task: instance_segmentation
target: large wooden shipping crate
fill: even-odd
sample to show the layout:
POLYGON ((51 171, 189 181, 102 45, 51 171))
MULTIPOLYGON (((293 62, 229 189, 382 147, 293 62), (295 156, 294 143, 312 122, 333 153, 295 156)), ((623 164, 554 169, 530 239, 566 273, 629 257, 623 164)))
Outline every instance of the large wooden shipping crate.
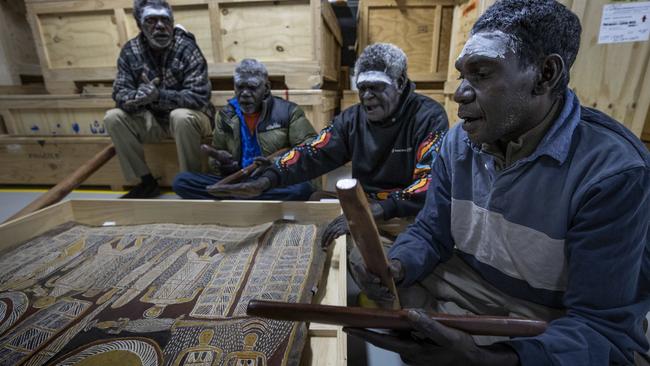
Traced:
MULTIPOLYGON (((583 28, 578 56, 572 68, 570 86, 576 93, 583 105, 596 108, 611 116, 622 123, 636 135, 650 142, 650 41, 607 44, 598 44, 598 38, 604 6, 612 2, 608 0, 557 0, 574 12, 580 19, 583 28)), ((449 62, 451 66, 462 50, 472 26, 485 9, 495 2, 493 0, 472 0, 457 7, 454 12, 453 29, 449 62)), ((453 100, 453 94, 459 84, 457 71, 450 66, 445 89, 445 105, 450 121, 457 121, 457 105, 453 100)))
MULTIPOLYGON (((0 184, 9 185, 54 185, 60 182, 111 143, 110 137, 17 137, 4 135, 0 137, 0 184)), ((159 185, 170 187, 174 178, 179 171, 176 146, 173 140, 164 140, 160 143, 144 145, 146 161, 153 175, 160 178, 159 185)), ((126 181, 123 176, 118 159, 114 157, 84 182, 84 186, 109 186, 115 190, 122 190, 124 186, 137 183, 126 181)), ((206 159, 203 165, 208 165, 206 159)))
POLYGON ((572 68, 570 86, 576 93, 583 105, 596 108, 611 116, 622 123, 636 135, 640 137, 644 129, 650 106, 650 41, 607 44, 598 44, 598 38, 604 6, 612 2, 607 0, 560 0, 580 18, 583 29, 579 54, 572 68))
POLYGON ((21 86, 32 79, 41 75, 41 71, 34 41, 26 16, 26 11, 24 2, 19 0, 0 0, 0 93, 4 93, 10 87, 21 86))
MULTIPOLYGON (((218 202, 200 201, 157 200, 73 200, 60 203, 12 221, 0 225, 0 236, 4 239, 0 243, 0 257, 36 237, 65 223, 73 221, 81 225, 100 226, 108 224, 121 226, 171 223, 190 225, 211 224, 233 226, 251 226, 286 219, 292 220, 299 224, 326 224, 341 214, 339 203, 309 202, 227 201, 218 202)), ((342 366, 347 365, 347 336, 340 326, 312 323, 308 327, 308 340, 302 353, 301 366, 333 365, 342 366)), ((317 284, 317 291, 312 301, 317 304, 345 306, 347 293, 346 276, 346 235, 337 239, 327 256, 322 277, 317 284)), ((115 365, 126 360, 113 359, 115 365)))
POLYGON ((403 49, 408 58, 408 70, 409 76, 413 81, 427 83, 443 83, 447 78, 447 72, 449 65, 449 50, 452 31, 452 24, 455 5, 458 0, 361 0, 359 4, 357 36, 357 44, 359 55, 367 45, 380 42, 392 43, 403 49))
MULTIPOLYGON (((287 86, 292 89, 318 89, 327 81, 335 82, 339 79, 341 34, 332 8, 326 0, 270 0, 248 1, 216 0, 169 0, 174 10, 175 22, 182 25, 195 35, 209 66, 210 78, 231 77, 236 63, 245 58, 255 58, 265 63, 271 76, 283 76, 287 86)), ((47 89, 52 94, 74 94, 86 82, 114 80, 116 72, 116 63, 121 47, 139 32, 132 14, 132 0, 26 0, 30 23, 34 36, 47 89)))
POLYGON ((460 83, 459 77, 460 75, 454 66, 455 61, 459 56, 469 36, 471 29, 478 18, 495 0, 471 0, 461 4, 454 8, 452 34, 450 44, 449 61, 448 59, 449 66, 447 72, 446 81, 444 87, 444 104, 448 117, 451 126, 458 122, 458 105, 453 99, 453 95, 460 83))
MULTIPOLYGON (((3 119, 8 134, 26 136, 95 136, 108 135, 102 121, 107 110, 115 107, 115 103, 109 94, 96 95, 22 95, 0 96, 0 115, 3 119)), ((335 91, 311 90, 278 90, 271 92, 277 96, 295 102, 303 109, 316 130, 320 130, 329 124, 339 106, 339 94, 335 91)), ((212 91, 212 102, 218 108, 225 106, 230 98, 235 97, 232 91, 212 91)))

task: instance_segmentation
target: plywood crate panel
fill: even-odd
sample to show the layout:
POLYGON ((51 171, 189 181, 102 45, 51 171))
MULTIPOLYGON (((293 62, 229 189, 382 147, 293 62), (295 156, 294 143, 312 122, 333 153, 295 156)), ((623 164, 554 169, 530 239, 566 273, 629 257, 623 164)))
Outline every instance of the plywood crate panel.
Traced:
POLYGON ((580 50, 577 58, 572 68, 570 85, 577 95, 583 105, 596 108, 611 116, 625 125, 637 136, 641 136, 650 106, 650 42, 633 42, 610 44, 598 44, 598 36, 604 6, 612 1, 598 0, 562 0, 561 2, 577 14, 581 21, 583 29, 580 50))
MULTIPOLYGON (((633 42, 610 44, 598 44, 598 37, 602 15, 603 7, 612 2, 608 0, 559 0, 579 17, 583 28, 579 53, 571 71, 570 87, 574 90, 583 105, 596 108, 611 116, 622 123, 636 135, 641 137, 645 127, 645 139, 650 139, 650 128, 647 124, 650 107, 650 42, 633 42)), ((452 34, 452 51, 450 55, 450 66, 460 53, 472 26, 479 16, 495 0, 473 0, 458 7, 454 14, 454 30, 452 34)), ((458 72, 450 67, 448 80, 445 85, 446 101, 446 109, 451 121, 457 120, 457 104, 453 102, 453 94, 458 85, 458 72)))
MULTIPOLYGON (((6 128, 9 134, 14 135, 37 136, 93 136, 108 135, 102 121, 107 110, 115 107, 115 103, 109 94, 93 95, 76 95, 10 95, 0 96, 0 115, 4 119, 6 128)), ((312 90, 273 90, 273 94, 296 103, 301 106, 316 130, 322 129, 330 122, 339 106, 339 93, 334 91, 312 90)), ((218 108, 224 107, 229 99, 235 96, 232 91, 213 91, 212 96, 212 102, 218 108)))
MULTIPOLYGON (((342 111, 354 105, 359 103, 358 91, 348 90, 343 92, 343 96, 341 102, 341 111, 342 111)), ((420 90, 416 89, 415 92, 429 97, 443 105, 444 105, 444 100, 445 98, 443 90, 420 90)))
POLYGON ((39 61, 34 40, 26 16, 26 11, 24 2, 20 0, 0 0, 0 86, 20 86, 25 82, 24 78, 31 78, 41 76, 41 71, 39 61))
MULTIPOLYGON (((53 185, 58 183, 107 146, 111 142, 109 137, 51 137, 45 138, 0 136, 0 184, 17 185, 53 185)), ((145 157, 153 175, 161 178, 159 184, 170 187, 173 179, 179 170, 175 143, 171 140, 166 140, 160 143, 145 145, 145 157)), ((138 182, 128 182, 123 178, 118 159, 114 157, 100 169, 85 181, 83 185, 92 186, 110 186, 117 189, 138 182)))
MULTIPOLYGON (((194 34, 208 64, 210 78, 231 77, 236 63, 245 58, 255 58, 265 63, 271 76, 282 76, 290 89, 318 89, 327 81, 335 82, 339 79, 341 35, 333 10, 327 1, 315 0, 266 0, 254 1, 210 0, 169 0, 174 10, 175 22, 194 34)), ((46 85, 51 94, 75 93, 83 83, 115 79, 116 61, 122 46, 139 32, 132 14, 132 0, 26 0, 30 22, 35 39, 46 85)))
POLYGON ((459 56, 466 42, 469 38, 472 27, 478 18, 495 0, 471 0, 458 5, 454 10, 452 26, 452 36, 451 36, 449 57, 448 61, 449 65, 447 72, 447 79, 444 87, 445 97, 444 105, 451 126, 458 122, 458 105, 453 99, 453 95, 460 83, 459 77, 460 75, 454 66, 455 61, 459 56))
POLYGON ((454 8, 457 2, 456 0, 361 0, 359 5, 357 39, 359 55, 367 45, 380 42, 392 43, 403 49, 408 58, 408 67, 409 77, 416 82, 445 82, 449 65, 448 61, 454 8))

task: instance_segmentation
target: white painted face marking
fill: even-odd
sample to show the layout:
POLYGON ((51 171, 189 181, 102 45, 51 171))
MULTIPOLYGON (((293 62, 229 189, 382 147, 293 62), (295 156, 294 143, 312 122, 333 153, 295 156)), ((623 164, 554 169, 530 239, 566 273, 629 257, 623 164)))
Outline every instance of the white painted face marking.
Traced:
POLYGON ((395 83, 386 73, 379 71, 366 71, 359 74, 357 78, 357 84, 360 84, 364 82, 382 82, 390 85, 395 83))
POLYGON ((144 22, 144 20, 148 17, 153 16, 166 17, 171 18, 171 13, 168 9, 164 8, 160 8, 148 6, 143 9, 143 12, 141 17, 141 21, 144 22))
POLYGON ((500 58, 504 59, 507 52, 510 51, 516 54, 515 43, 512 37, 500 31, 493 31, 491 32, 487 32, 474 34, 466 43, 461 53, 458 58, 471 55, 478 55, 493 58, 500 58))

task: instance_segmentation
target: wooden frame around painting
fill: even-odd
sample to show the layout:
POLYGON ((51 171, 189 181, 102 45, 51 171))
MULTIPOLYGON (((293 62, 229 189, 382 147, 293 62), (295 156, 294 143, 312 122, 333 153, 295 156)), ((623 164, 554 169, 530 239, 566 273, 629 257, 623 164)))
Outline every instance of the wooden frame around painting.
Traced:
MULTIPOLYGON (((75 200, 64 202, 36 212, 19 219, 0 225, 0 256, 17 247, 22 243, 60 225, 71 221, 90 226, 115 225, 135 225, 172 222, 179 224, 210 224, 232 226, 250 226, 283 219, 305 224, 324 224, 341 214, 339 203, 300 202, 225 201, 217 202, 210 201, 140 200, 119 201, 113 200, 75 200)), ((340 327, 317 324, 310 324, 308 332, 309 339, 302 355, 301 365, 318 365, 325 364, 346 365, 346 338, 340 327)), ((346 257, 345 238, 339 238, 328 256, 323 275, 313 302, 324 304, 345 305, 346 297, 346 274, 345 269, 346 257)))

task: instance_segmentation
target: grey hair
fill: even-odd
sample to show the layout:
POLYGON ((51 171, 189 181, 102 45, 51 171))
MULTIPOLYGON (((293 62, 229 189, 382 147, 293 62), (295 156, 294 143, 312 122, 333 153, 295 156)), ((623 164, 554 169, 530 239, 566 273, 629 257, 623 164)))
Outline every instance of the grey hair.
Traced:
POLYGON ((254 59, 247 59, 242 60, 237 66, 234 71, 234 81, 236 82, 244 76, 249 77, 259 77, 264 80, 268 80, 268 72, 264 64, 254 59))
POLYGON ((401 49, 393 44, 387 43, 376 43, 366 47, 355 63, 355 77, 358 78, 359 74, 368 71, 380 71, 385 73, 395 82, 402 76, 407 77, 407 56, 401 49))
POLYGON ((171 7, 166 0, 133 0, 133 15, 135 19, 137 25, 141 25, 141 20, 143 9, 147 6, 157 7, 161 7, 169 10, 173 14, 171 7))

